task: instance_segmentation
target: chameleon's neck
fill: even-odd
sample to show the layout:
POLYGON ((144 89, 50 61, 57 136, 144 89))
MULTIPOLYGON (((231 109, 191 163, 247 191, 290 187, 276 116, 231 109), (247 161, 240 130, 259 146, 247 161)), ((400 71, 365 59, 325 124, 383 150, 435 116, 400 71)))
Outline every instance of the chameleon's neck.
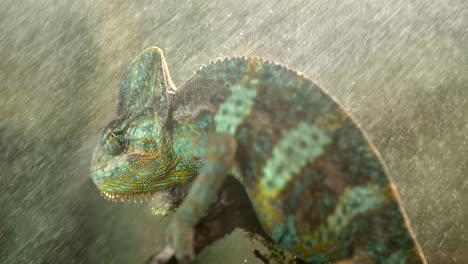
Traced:
POLYGON ((194 86, 189 83, 186 83, 177 89, 177 96, 171 96, 171 136, 173 153, 178 157, 185 162, 185 166, 201 166, 205 157, 206 136, 215 129, 213 114, 216 113, 217 107, 212 103, 210 90, 205 87, 194 86))
POLYGON ((215 107, 210 103, 210 93, 207 92, 207 89, 199 89, 195 92, 197 96, 193 96, 195 87, 191 87, 190 85, 184 84, 177 90, 177 96, 171 97, 171 108, 172 112, 171 117, 171 126, 174 152, 178 155, 187 158, 198 160, 205 158, 204 148, 205 150, 206 135, 214 130, 214 126, 213 115, 216 111, 215 107))
POLYGON ((158 190, 167 190, 168 186, 178 185, 186 183, 195 177, 199 172, 203 164, 199 151, 201 148, 197 145, 196 140, 190 140, 197 135, 197 131, 190 128, 190 123, 188 118, 183 120, 171 120, 171 129, 163 130, 157 135, 161 140, 158 141, 158 150, 163 151, 154 156, 152 162, 163 166, 159 171, 160 181, 163 177, 165 184, 158 190))
POLYGON ((172 143, 174 154, 187 161, 192 160, 198 164, 205 156, 204 149, 204 142, 206 139, 205 135, 207 131, 207 121, 190 115, 183 116, 179 116, 173 120, 172 137, 173 145, 172 143))

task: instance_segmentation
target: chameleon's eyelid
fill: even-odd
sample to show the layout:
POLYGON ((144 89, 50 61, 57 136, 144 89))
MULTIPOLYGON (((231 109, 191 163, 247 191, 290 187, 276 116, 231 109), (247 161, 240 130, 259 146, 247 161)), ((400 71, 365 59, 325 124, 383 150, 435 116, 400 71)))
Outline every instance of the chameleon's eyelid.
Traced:
MULTIPOLYGON (((128 138, 125 136, 123 131, 117 130, 112 130, 108 132, 103 140, 106 142, 109 140, 117 139, 117 142, 121 145, 127 145, 128 143, 128 138), (118 136, 120 135, 124 135, 124 139, 123 140, 119 140, 118 136)), ((112 144, 115 144, 115 140, 114 143, 112 144)))

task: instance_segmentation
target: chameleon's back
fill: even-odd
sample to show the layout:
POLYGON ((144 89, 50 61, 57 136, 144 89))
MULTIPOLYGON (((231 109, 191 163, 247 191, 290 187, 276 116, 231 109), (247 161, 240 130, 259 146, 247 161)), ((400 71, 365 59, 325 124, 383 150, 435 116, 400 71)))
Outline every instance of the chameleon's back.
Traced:
MULTIPOLYGON (((201 68, 182 88, 182 93, 189 93, 192 106, 203 103, 211 105, 215 130, 235 135, 238 143, 235 174, 246 188, 263 227, 275 242, 304 260, 314 263, 322 263, 350 258, 354 260, 363 259, 391 263, 424 263, 424 259, 412 235, 404 213, 400 207, 398 196, 377 151, 347 114, 331 96, 316 84, 297 73, 282 66, 257 59, 237 58, 218 62, 201 68), (190 87, 190 91, 184 91, 183 87, 190 87)), ((182 103, 191 108, 190 104, 182 94, 182 103)))

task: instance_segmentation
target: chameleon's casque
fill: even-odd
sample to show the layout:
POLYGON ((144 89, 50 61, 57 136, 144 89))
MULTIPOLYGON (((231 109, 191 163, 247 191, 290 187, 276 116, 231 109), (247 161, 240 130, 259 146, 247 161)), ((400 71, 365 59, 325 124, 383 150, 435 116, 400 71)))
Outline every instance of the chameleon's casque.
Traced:
POLYGON ((206 212, 207 208, 227 175, 231 174, 245 187, 262 227, 275 243, 299 258, 311 263, 326 263, 345 260, 361 263, 426 263, 414 238, 396 192, 378 152, 335 99, 322 88, 302 75, 283 66, 256 58, 232 58, 217 61, 201 68, 177 90, 171 80, 162 52, 159 48, 149 48, 137 56, 130 65, 122 85, 116 117, 105 128, 94 154, 91 169, 91 177, 102 193, 110 199, 134 199, 147 198, 157 192, 163 192, 194 178, 187 196, 175 214, 169 229, 169 239, 178 259, 191 259, 193 255, 190 230, 206 212))

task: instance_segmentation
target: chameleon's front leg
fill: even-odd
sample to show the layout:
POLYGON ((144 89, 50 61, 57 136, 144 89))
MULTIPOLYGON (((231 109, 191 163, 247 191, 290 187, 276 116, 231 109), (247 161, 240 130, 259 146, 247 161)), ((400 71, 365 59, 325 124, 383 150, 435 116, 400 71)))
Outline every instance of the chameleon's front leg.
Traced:
POLYGON ((193 228, 206 213, 209 206, 216 196, 221 186, 233 165, 237 145, 235 140, 231 135, 215 133, 208 136, 207 144, 205 148, 206 160, 204 164, 182 204, 175 214, 168 228, 168 241, 174 251, 176 257, 179 261, 186 262, 190 261, 194 258, 193 241, 193 228))

